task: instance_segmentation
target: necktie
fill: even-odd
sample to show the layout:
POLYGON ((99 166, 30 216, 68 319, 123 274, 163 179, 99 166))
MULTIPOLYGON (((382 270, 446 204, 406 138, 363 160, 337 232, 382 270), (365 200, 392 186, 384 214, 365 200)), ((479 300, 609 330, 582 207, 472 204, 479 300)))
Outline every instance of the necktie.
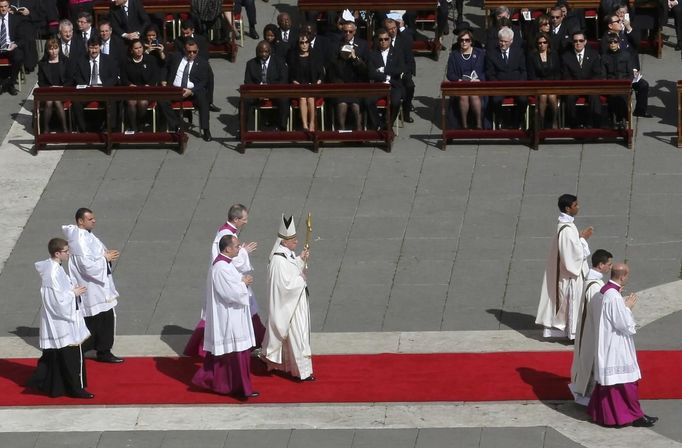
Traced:
POLYGON ((284 31, 283 41, 288 43, 289 31, 284 31))
POLYGON ((0 30, 0 46, 4 47, 6 45, 7 41, 7 31, 5 22, 6 20, 6 15, 1 18, 2 25, 1 23, 0 30))
POLYGON ((582 54, 578 54, 578 62, 580 67, 582 67, 582 61, 583 63, 582 54))
POLYGON ((97 60, 92 60, 93 64, 91 74, 90 86, 98 85, 98 67, 97 60))
POLYGON ((267 82, 267 66, 266 62, 262 62, 261 81, 262 84, 266 84, 267 82))
POLYGON ((505 63, 508 63, 508 55, 507 51, 504 51, 503 54, 503 59, 505 63))
POLYGON ((65 45, 65 49, 64 54, 66 57, 69 57, 70 53, 70 44, 68 41, 65 45))
POLYGON ((128 15, 128 7, 126 4, 123 8, 126 18, 128 15))
POLYGON ((183 88, 187 88, 188 86, 189 75, 190 69, 190 61, 188 61, 185 66, 183 71, 181 83, 181 87, 183 88))
POLYGON ((392 38, 391 41, 391 46, 394 47, 395 43, 395 38, 392 38))

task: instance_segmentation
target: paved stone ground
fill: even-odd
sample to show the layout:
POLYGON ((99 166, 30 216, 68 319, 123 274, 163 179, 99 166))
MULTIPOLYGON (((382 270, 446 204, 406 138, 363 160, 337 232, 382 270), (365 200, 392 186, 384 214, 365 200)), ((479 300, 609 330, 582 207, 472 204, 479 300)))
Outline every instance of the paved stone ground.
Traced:
MULTIPOLYGON (((544 144, 539 152, 507 142, 451 145, 444 152, 437 149, 438 88, 445 71, 446 53, 439 62, 419 57, 415 123, 401 129, 391 154, 374 148, 326 147, 317 155, 301 147, 249 148, 244 156, 235 152, 235 93, 243 74, 245 61, 253 55, 256 43, 248 37, 235 65, 222 60, 211 61, 217 74, 216 102, 224 111, 212 115, 212 144, 193 137, 184 156, 162 149, 121 149, 108 156, 93 150, 69 150, 63 155, 18 239, 0 275, 0 335, 37 335, 39 300, 33 262, 44 258, 47 239, 60 235, 60 225, 72 222, 76 207, 90 206, 98 217, 97 233, 108 246, 123 250, 114 272, 122 296, 117 310, 119 335, 161 335, 189 333, 197 320, 208 261, 208 246, 230 203, 243 202, 252 210, 242 239, 260 242, 253 260, 256 270, 255 292, 264 307, 266 257, 274 240, 280 212, 296 215, 300 230, 308 210, 313 213, 315 236, 310 274, 313 332, 414 331, 532 329, 543 267, 556 216, 556 197, 563 192, 577 192, 581 203, 579 226, 594 225, 593 249, 605 247, 632 266, 631 290, 635 291, 679 280, 682 260, 682 211, 682 154, 673 144, 675 117, 674 79, 679 77, 679 54, 666 46, 663 60, 642 56, 643 73, 651 85, 650 110, 656 118, 637 120, 636 150, 630 151, 618 144, 544 144)), ((443 446, 456 439, 466 446, 575 446, 549 427, 505 429, 498 428, 394 430, 229 431, 198 433, 118 432, 0 434, 3 446, 169 446, 188 446, 182 440, 206 440, 206 446, 232 446, 276 441, 287 446, 443 446)), ((677 311, 640 329, 638 348, 681 349, 682 315, 677 311)), ((654 431, 681 442, 682 433, 675 423, 680 411, 680 401, 658 401, 645 404, 663 418, 654 431)), ((259 30, 290 5, 259 3, 259 30)), ((7 113, 17 110, 21 97, 1 96, 0 102, 7 113)), ((468 20, 481 24, 480 10, 468 5, 468 20)), ((0 124, 4 136, 12 122, 8 120, 0 124)))

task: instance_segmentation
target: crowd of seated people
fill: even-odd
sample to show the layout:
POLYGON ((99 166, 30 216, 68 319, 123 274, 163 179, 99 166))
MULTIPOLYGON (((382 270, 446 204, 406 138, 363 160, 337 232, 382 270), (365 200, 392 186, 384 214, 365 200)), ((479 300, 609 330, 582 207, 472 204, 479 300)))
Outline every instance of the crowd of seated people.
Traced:
MULTIPOLYGON (((609 5, 610 12, 603 14, 602 36, 598 39, 593 31, 585 31, 585 18, 579 10, 571 10, 567 2, 561 0, 546 13, 536 14, 532 24, 516 24, 511 21, 511 11, 505 7, 497 8, 492 15, 492 24, 483 37, 484 45, 478 44, 467 24, 460 24, 455 44, 448 60, 447 80, 459 82, 549 80, 626 79, 631 81, 636 100, 633 116, 651 117, 647 110, 649 85, 640 72, 638 49, 642 32, 634 26, 634 14, 619 0, 609 5)), ((599 95, 571 96, 541 95, 536 99, 541 127, 556 128, 560 126, 560 106, 562 102, 565 113, 564 126, 572 128, 582 127, 597 128, 605 127, 624 128, 628 107, 623 96, 608 97, 605 105, 599 95)), ((468 96, 450 99, 450 125, 459 128, 504 126, 515 129, 523 127, 523 118, 527 108, 528 97, 507 98, 468 96), (511 113, 506 118, 502 108, 503 100, 511 113)))

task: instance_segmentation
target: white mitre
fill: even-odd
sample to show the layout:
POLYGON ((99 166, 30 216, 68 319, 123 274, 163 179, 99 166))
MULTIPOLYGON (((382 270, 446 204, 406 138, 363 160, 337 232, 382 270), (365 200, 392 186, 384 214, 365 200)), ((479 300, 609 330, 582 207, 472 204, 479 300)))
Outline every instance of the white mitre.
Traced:
POLYGON ((282 214, 278 232, 278 236, 275 242, 271 251, 269 259, 271 259, 273 255, 279 248, 282 240, 288 240, 292 239, 296 237, 296 231, 295 224, 293 220, 293 216, 286 218, 284 214, 282 214))

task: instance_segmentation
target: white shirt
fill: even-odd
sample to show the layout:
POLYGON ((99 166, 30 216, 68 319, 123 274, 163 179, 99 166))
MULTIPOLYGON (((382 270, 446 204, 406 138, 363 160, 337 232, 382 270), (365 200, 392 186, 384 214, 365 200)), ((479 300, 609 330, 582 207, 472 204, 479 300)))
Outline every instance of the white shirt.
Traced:
POLYGON ((102 48, 101 52, 104 54, 109 55, 110 49, 110 45, 111 39, 104 41, 102 41, 102 48))
MULTIPOLYGON (((173 86, 181 87, 183 74, 185 67, 188 63, 190 64, 189 71, 191 74, 192 67, 194 62, 188 60, 185 56, 181 61, 178 67, 175 78, 173 82, 173 86)), ((190 78, 188 78, 187 88, 191 90, 194 86, 190 78)))
MULTIPOLYGON (((385 68, 387 64, 387 59, 389 52, 390 48, 380 52, 383 60, 384 66, 385 68)), ((391 76, 384 73, 386 77, 385 81, 383 82, 387 83, 390 83, 391 76)))

